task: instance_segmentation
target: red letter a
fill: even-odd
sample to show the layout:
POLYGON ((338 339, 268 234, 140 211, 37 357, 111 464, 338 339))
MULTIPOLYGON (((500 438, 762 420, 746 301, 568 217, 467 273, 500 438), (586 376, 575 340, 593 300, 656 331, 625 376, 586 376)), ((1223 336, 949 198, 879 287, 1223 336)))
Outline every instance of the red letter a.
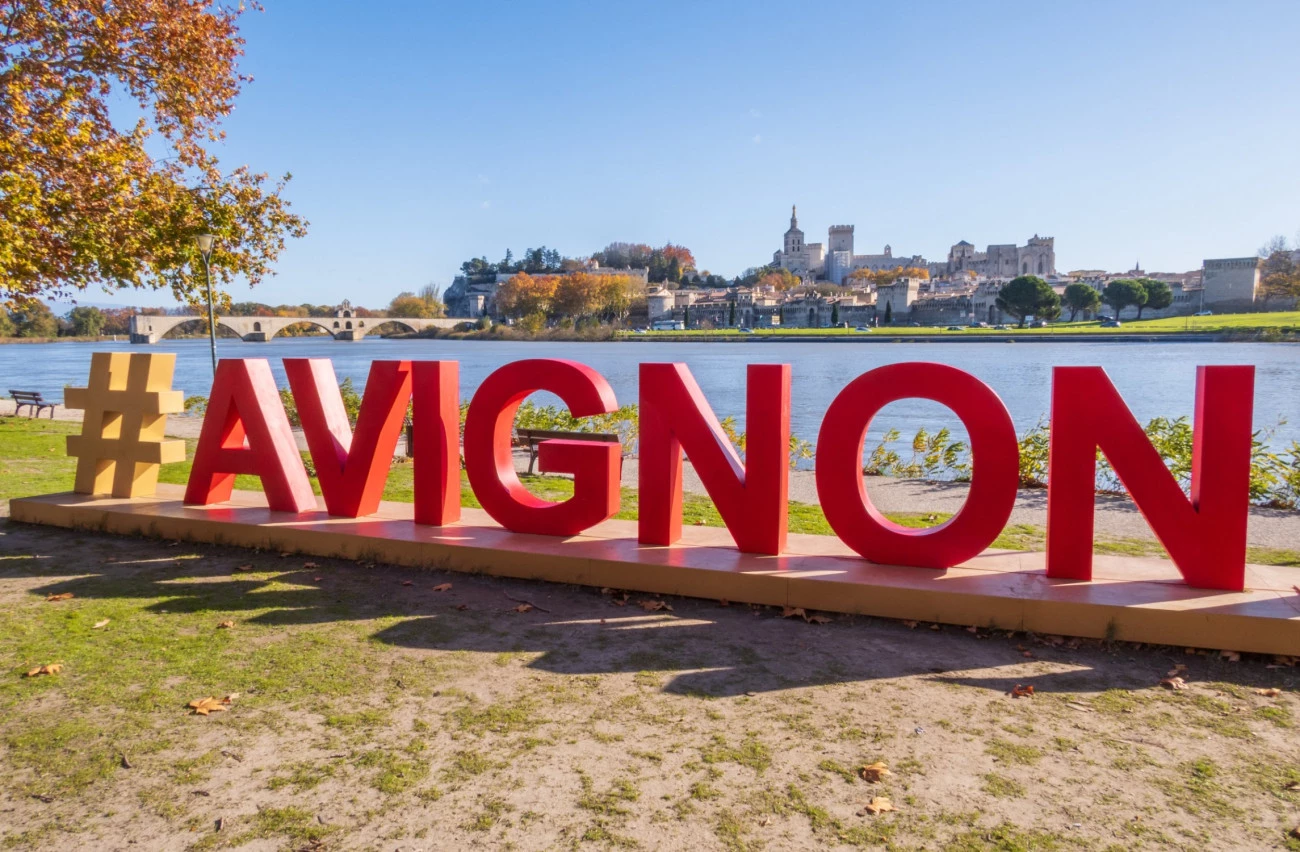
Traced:
POLYGON ((1057 367, 1054 371, 1050 433, 1047 547, 1047 576, 1087 581, 1092 577, 1092 561, 1096 450, 1101 449, 1189 586, 1240 592, 1243 588, 1248 514, 1254 367, 1248 366, 1198 367, 1190 502, 1103 370, 1098 367, 1057 367))
POLYGON ((354 435, 340 394, 338 381, 329 359, 303 359, 285 358, 284 365, 327 509, 331 515, 355 518, 377 512, 411 395, 411 361, 372 361, 354 435))
POLYGON ((682 498, 682 455, 685 450, 741 552, 776 555, 783 551, 787 537, 790 382, 790 365, 749 365, 747 377, 746 462, 742 464, 685 363, 648 363, 640 365, 639 542, 666 546, 681 538, 682 498))
POLYGON ((186 490, 185 503, 200 506, 230 499, 236 473, 261 477, 269 507, 273 510, 302 513, 315 510, 316 502, 267 361, 263 359, 224 359, 219 362, 186 490))

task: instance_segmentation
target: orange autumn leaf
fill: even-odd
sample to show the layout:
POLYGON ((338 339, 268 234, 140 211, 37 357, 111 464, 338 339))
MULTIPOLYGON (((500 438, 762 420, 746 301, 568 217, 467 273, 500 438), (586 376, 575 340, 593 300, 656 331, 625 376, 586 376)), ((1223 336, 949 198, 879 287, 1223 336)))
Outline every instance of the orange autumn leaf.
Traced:
POLYGON ((1183 690, 1187 688, 1186 682, 1180 677, 1163 678, 1159 683, 1159 685, 1172 690, 1183 690))
POLYGON ((47 595, 45 600, 48 602, 56 602, 71 599, 75 596, 72 592, 65 592, 63 593, 47 595))
POLYGON ((30 670, 24 675, 27 677, 35 677, 41 675, 54 675, 59 673, 63 665, 55 663, 56 664, 46 664, 30 670))
POLYGON ((1034 697, 1034 689, 1033 685, 1026 685, 1016 684, 1011 691, 1011 695, 1016 698, 1023 697, 1034 697))
POLYGON ((192 709, 195 715, 208 715, 213 712, 219 712, 227 710, 222 701, 213 697, 207 697, 189 702, 188 707, 192 709))
POLYGON ((903 620, 902 623, 905 626, 910 629, 916 629, 918 626, 918 622, 911 620, 903 620))
POLYGON ((235 627, 235 622, 232 620, 226 620, 221 622, 217 625, 217 629, 231 629, 235 627))
POLYGON ((867 814, 876 815, 886 812, 897 811, 888 797, 874 797, 867 804, 863 810, 867 814))
POLYGON ((110 619, 102 619, 94 624, 92 628, 96 630, 100 629, 106 626, 110 623, 110 619))
POLYGON ((641 608, 646 612, 669 611, 673 611, 671 605, 661 600, 645 600, 640 602, 641 608))
POLYGON ((1262 688, 1255 690, 1255 694, 1267 697, 1276 697, 1281 694, 1281 690, 1278 688, 1262 688))
POLYGON ((452 588, 452 583, 444 583, 433 587, 431 591, 438 592, 446 592, 452 588))
POLYGON ((799 607, 791 607, 787 606, 783 607, 782 618, 798 617, 803 618, 807 617, 804 609, 799 607))
POLYGON ((892 775, 885 762, 879 761, 872 764, 866 765, 862 767, 858 770, 858 774, 866 781, 872 783, 876 783, 880 781, 884 778, 892 775))
POLYGON ((512 610, 515 612, 522 613, 526 613, 534 609, 533 605, 525 603, 521 603, 512 610))

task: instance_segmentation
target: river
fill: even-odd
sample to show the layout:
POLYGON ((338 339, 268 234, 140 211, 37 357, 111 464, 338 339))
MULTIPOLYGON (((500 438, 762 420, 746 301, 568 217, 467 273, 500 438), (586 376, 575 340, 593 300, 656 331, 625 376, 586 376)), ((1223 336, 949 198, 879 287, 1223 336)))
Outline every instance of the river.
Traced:
MULTIPOLYGON (((279 384, 284 385, 283 357, 330 357, 340 380, 350 376, 359 389, 364 386, 370 362, 377 359, 447 359, 461 362, 462 397, 468 398, 486 375, 506 362, 527 358, 569 358, 593 366, 608 379, 621 402, 636 402, 637 365, 645 360, 686 362, 720 417, 731 413, 743 424, 747 362, 792 364, 792 431, 814 441, 822 418, 833 397, 854 377, 877 366, 904 361, 937 361, 960 367, 989 384, 1003 398, 1020 432, 1031 427, 1049 411, 1052 366, 1093 365, 1104 367, 1139 420, 1192 415, 1197 365, 1252 364, 1256 367, 1255 428, 1275 431, 1269 443, 1278 449, 1300 438, 1300 345, 1281 343, 1155 343, 1114 341, 1018 344, 998 343, 912 343, 847 345, 843 343, 777 342, 734 344, 704 343, 610 343, 471 341, 367 338, 354 343, 313 337, 275 339, 264 344, 219 339, 218 354, 223 357, 268 358, 279 384)), ((61 399, 63 387, 84 385, 92 351, 171 352, 178 354, 174 386, 189 395, 207 395, 212 375, 206 339, 165 340, 153 346, 120 343, 57 343, 0 345, 0 389, 40 390, 48 399, 61 399)), ((965 437, 955 416, 937 404, 916 400, 891 403, 872 424, 873 437, 894 426, 908 439, 920 426, 932 430, 948 425, 957 437, 965 437)))

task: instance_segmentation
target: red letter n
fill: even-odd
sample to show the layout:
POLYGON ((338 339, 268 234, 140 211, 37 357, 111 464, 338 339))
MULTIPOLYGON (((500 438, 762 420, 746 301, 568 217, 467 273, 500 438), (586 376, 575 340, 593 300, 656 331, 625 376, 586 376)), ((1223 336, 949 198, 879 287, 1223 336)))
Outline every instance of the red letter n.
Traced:
POLYGON ((776 555, 783 551, 787 536, 790 379, 790 365, 749 365, 747 377, 746 460, 743 465, 686 365, 678 363, 649 363, 640 365, 639 516, 639 542, 667 546, 682 537, 682 451, 688 456, 741 552, 776 555))
POLYGON ((1047 551, 1047 573, 1049 577, 1088 580, 1092 577, 1096 451, 1100 448, 1189 586, 1234 591, 1243 590, 1248 515, 1254 367, 1248 366, 1201 366, 1197 372, 1190 501, 1186 496, 1103 370, 1098 367, 1057 367, 1054 371, 1050 433, 1047 551))

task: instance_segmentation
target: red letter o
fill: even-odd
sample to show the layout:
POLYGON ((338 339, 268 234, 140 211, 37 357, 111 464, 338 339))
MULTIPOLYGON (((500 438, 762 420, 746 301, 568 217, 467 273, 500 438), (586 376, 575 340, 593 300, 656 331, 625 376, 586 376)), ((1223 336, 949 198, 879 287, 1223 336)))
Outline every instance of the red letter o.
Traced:
POLYGON ((816 477, 819 499, 830 526, 848 546, 872 562, 943 569, 957 565, 981 553, 1002 532, 1014 505, 1019 480, 1018 443, 1009 412, 993 390, 970 374, 947 365, 911 361, 873 369, 854 380, 835 398, 822 423, 816 451, 816 477), (969 432, 973 468, 970 491, 962 509, 944 524, 928 529, 908 529, 885 518, 870 502, 862 472, 862 459, 867 430, 873 417, 888 403, 907 398, 929 399, 951 408, 969 432))

